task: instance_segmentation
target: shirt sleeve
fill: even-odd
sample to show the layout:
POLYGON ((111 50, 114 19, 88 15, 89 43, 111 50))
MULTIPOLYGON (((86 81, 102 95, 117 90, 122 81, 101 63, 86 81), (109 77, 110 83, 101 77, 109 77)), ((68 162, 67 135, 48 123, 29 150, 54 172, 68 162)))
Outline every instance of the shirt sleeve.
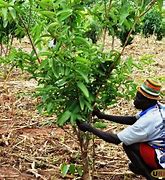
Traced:
POLYGON ((139 126, 139 123, 137 123, 133 124, 133 125, 126 128, 117 134, 118 138, 126 145, 129 145, 140 142, 145 142, 147 138, 147 131, 146 133, 145 128, 141 128, 143 127, 139 126))

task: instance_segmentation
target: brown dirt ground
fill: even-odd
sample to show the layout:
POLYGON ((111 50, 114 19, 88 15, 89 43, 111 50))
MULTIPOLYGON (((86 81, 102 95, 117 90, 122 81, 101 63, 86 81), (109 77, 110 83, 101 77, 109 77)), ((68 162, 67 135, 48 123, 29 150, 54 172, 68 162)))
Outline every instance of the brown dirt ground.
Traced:
MULTIPOLYGON (((39 100, 31 96, 35 90, 36 84, 33 80, 27 81, 26 75, 22 74, 17 70, 12 73, 12 75, 9 80, 5 83, 1 79, 0 84, 0 180, 27 180, 40 179, 46 180, 77 179, 69 174, 65 178, 61 176, 59 169, 60 164, 64 162, 75 162, 78 157, 78 146, 74 137, 70 126, 66 126, 63 130, 48 122, 54 122, 55 117, 49 117, 45 115, 40 115, 35 108, 39 100)), ((144 180, 144 178, 140 176, 136 176, 127 169, 128 160, 126 156, 123 152, 122 146, 117 146, 106 143, 99 139, 96 139, 96 164, 95 179, 98 180, 144 180)), ((163 56, 165 53, 165 40, 156 43, 152 37, 147 44, 146 39, 136 37, 133 44, 127 47, 124 56, 132 55, 133 57, 138 58, 145 54, 153 54, 155 62, 152 67, 148 67, 147 72, 136 70, 133 75, 134 80, 138 82, 147 77, 155 76, 164 77, 165 75, 165 66, 163 56)), ((136 110, 132 108, 131 103, 126 101, 127 100, 120 99, 117 105, 109 109, 108 112, 112 114, 123 114, 123 115, 136 113, 136 110)), ((111 130, 118 131, 124 128, 124 126, 118 126, 115 124, 109 124, 107 131, 111 130)), ((106 47, 109 47, 109 41, 107 40, 106 47)))

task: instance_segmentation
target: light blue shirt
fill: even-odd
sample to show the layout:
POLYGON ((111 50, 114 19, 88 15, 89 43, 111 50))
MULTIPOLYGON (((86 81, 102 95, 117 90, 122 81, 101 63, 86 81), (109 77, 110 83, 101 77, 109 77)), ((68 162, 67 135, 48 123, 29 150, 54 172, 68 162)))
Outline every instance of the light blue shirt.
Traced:
POLYGON ((142 116, 139 114, 140 116, 138 120, 132 125, 126 128, 117 134, 120 140, 126 145, 130 145, 135 143, 146 142, 151 142, 157 139, 161 139, 160 138, 162 135, 163 131, 162 126, 163 128, 163 120, 160 113, 158 105, 157 105, 147 110, 146 113, 141 112, 142 116))
POLYGON ((130 145, 135 143, 146 142, 155 148, 164 148, 165 150, 165 125, 163 120, 165 117, 165 106, 161 104, 159 104, 157 105, 152 107, 138 114, 139 118, 133 125, 129 126, 117 134, 118 138, 126 145, 130 145))

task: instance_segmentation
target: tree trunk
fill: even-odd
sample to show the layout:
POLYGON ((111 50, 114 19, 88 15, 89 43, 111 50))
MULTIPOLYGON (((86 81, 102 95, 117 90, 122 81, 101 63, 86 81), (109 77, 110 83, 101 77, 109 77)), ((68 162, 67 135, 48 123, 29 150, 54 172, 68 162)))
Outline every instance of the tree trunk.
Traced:
POLYGON ((82 179, 85 180, 92 180, 90 172, 90 170, 88 156, 88 152, 89 138, 89 134, 87 133, 80 132, 78 129, 78 132, 75 128, 75 131, 77 135, 79 143, 79 144, 81 151, 81 155, 83 170, 83 174, 82 179))
POLYGON ((89 167, 88 154, 88 146, 86 147, 85 145, 85 149, 84 147, 82 153, 82 157, 83 171, 83 175, 82 179, 85 180, 91 180, 92 179, 90 173, 89 167))

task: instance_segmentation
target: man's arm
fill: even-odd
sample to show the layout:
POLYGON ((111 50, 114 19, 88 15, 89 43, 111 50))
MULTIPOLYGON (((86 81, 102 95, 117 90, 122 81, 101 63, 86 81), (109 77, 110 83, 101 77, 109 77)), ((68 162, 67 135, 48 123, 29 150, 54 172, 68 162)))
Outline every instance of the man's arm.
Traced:
POLYGON ((85 132, 87 131, 92 133, 105 141, 111 143, 118 145, 120 142, 121 144, 121 142, 117 135, 115 134, 101 131, 93 127, 89 124, 85 122, 77 122, 77 124, 80 130, 81 130, 85 132))
POLYGON ((96 115, 99 119, 103 119, 114 122, 121 124, 131 125, 135 123, 137 120, 136 116, 120 116, 108 115, 101 112, 97 109, 93 111, 93 115, 96 115))

